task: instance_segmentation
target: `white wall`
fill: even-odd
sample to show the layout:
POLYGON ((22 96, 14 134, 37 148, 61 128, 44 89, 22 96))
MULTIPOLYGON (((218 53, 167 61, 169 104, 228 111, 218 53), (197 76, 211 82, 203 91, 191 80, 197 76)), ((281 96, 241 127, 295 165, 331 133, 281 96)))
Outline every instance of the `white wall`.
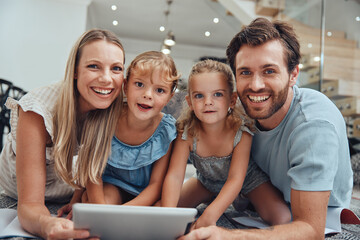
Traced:
MULTIPOLYGON (((223 58, 225 57, 225 49, 203 47, 199 46, 194 46, 177 44, 172 47, 171 57, 173 58, 176 65, 177 69, 181 74, 181 78, 186 80, 193 65, 196 62, 202 57, 207 56, 223 58)), ((157 42, 145 41, 137 39, 122 38, 120 35, 119 37, 124 47, 126 53, 125 67, 127 67, 134 58, 139 54, 143 52, 152 50, 159 51, 161 43, 157 42)))
MULTIPOLYGON (((13 82, 13 84, 27 91, 42 86, 59 81, 63 78, 67 59, 71 49, 77 38, 86 30, 92 28, 91 19, 87 19, 88 6, 92 0, 0 0, 0 78, 13 82)), ((204 56, 225 57, 225 49, 207 48, 197 46, 181 45, 178 44, 173 47, 171 55, 174 59, 179 72, 182 74, 182 78, 186 80, 192 66, 199 58, 204 56)), ((127 39, 120 36, 126 52, 126 66, 128 66, 135 56, 145 51, 152 50, 160 50, 160 43, 145 41, 137 39, 127 39)))
POLYGON ((0 78, 11 81, 14 85, 22 88, 27 91, 37 87, 61 80, 63 77, 66 63, 71 47, 79 36, 85 31, 86 25, 86 17, 89 0, 0 0, 0 78))

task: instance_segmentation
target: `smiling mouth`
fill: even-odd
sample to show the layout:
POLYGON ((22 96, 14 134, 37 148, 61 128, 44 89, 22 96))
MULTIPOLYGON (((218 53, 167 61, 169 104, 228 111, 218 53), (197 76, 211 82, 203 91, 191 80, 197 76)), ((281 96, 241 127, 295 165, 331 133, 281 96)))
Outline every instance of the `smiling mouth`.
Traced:
POLYGON ((204 113, 214 113, 216 111, 204 111, 204 113))
POLYGON ((151 106, 144 104, 137 104, 140 108, 145 109, 147 110, 153 108, 151 106))
POLYGON ((256 103, 260 103, 265 101, 269 99, 271 97, 269 96, 253 96, 249 95, 248 97, 250 101, 256 103))
POLYGON ((92 89, 95 93, 103 95, 107 95, 111 93, 112 93, 113 89, 107 89, 95 88, 93 87, 92 89))

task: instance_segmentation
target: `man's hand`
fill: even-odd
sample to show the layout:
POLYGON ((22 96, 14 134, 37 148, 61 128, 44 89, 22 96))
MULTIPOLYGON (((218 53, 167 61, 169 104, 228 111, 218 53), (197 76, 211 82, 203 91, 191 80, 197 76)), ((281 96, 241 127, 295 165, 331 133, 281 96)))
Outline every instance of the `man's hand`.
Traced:
POLYGON ((220 227, 214 226, 211 226, 207 227, 203 227, 192 231, 188 234, 177 239, 180 240, 206 240, 204 239, 211 240, 222 240, 231 239, 232 235, 233 235, 231 231, 220 227))

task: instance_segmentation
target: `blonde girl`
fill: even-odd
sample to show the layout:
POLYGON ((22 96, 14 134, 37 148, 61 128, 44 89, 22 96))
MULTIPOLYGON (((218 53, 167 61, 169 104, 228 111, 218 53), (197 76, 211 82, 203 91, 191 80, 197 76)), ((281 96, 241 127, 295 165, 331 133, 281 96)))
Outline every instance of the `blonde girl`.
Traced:
MULTIPOLYGON (((234 79, 230 67, 220 62, 209 60, 204 60, 194 65, 189 76, 188 86, 187 105, 177 123, 179 133, 175 143, 168 172, 165 179, 162 194, 161 205, 165 207, 195 207, 201 203, 211 202, 194 224, 192 229, 214 225, 226 209, 235 199, 241 190, 244 195, 249 196, 252 190, 258 186, 264 184, 265 194, 271 194, 279 204, 275 204, 280 212, 275 211, 275 216, 266 218, 269 211, 262 215, 265 219, 271 223, 284 219, 289 222, 290 213, 283 201, 268 181, 268 177, 258 168, 254 162, 249 161, 252 138, 252 121, 246 117, 237 102, 237 96, 234 90, 234 79), (196 169, 196 177, 192 177, 183 184, 185 170, 188 157, 196 169)), ((261 208, 259 214, 264 213, 261 208)))
POLYGON ((118 38, 112 32, 94 29, 86 32, 80 37, 73 47, 69 56, 63 81, 31 91, 18 101, 9 98, 5 106, 11 109, 11 132, 7 137, 7 142, 2 151, 0 162, 0 185, 4 189, 5 194, 18 200, 18 217, 23 228, 29 232, 45 239, 54 239, 85 238, 89 237, 89 232, 84 230, 74 230, 72 222, 68 219, 52 217, 45 204, 45 200, 62 202, 69 201, 74 189, 68 185, 83 184, 85 179, 93 179, 102 174, 101 170, 105 165, 121 104, 121 88, 124 77, 123 73, 124 65, 124 49, 118 38), (73 169, 73 156, 78 153, 78 162, 73 169))
POLYGON ((161 112, 174 94, 179 76, 172 58, 160 52, 150 51, 141 54, 134 59, 128 68, 124 88, 126 96, 121 115, 118 120, 115 134, 112 139, 111 155, 108 160, 106 168, 102 178, 97 178, 98 184, 88 180, 83 198, 83 202, 150 206, 159 200, 163 181, 167 170, 172 143, 176 136, 175 118, 161 112))

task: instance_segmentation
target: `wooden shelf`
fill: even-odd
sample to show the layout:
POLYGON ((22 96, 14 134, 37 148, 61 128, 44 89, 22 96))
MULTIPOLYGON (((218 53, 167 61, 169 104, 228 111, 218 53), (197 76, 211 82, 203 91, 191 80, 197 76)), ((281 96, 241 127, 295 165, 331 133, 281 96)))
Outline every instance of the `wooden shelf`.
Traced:
POLYGON ((360 97, 346 97, 344 98, 338 99, 334 99, 333 101, 338 108, 344 117, 345 116, 360 116, 360 97))
POLYGON ((353 97, 359 95, 360 91, 360 80, 359 82, 353 81, 349 81, 342 79, 338 79, 338 80, 323 82, 321 92, 323 93, 330 98, 353 97))

